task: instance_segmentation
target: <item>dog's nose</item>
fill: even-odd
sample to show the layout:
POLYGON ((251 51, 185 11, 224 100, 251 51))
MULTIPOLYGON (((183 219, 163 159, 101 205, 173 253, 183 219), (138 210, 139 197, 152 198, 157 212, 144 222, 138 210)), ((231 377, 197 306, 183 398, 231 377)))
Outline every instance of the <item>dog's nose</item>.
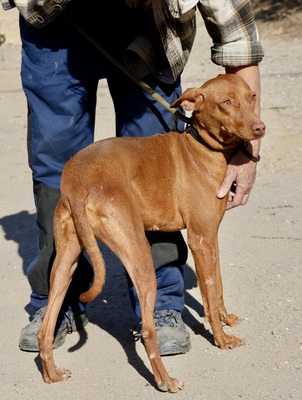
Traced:
POLYGON ((257 122, 259 123, 254 123, 252 126, 252 131, 255 136, 259 136, 260 137, 264 135, 266 127, 264 123, 262 122, 257 122))

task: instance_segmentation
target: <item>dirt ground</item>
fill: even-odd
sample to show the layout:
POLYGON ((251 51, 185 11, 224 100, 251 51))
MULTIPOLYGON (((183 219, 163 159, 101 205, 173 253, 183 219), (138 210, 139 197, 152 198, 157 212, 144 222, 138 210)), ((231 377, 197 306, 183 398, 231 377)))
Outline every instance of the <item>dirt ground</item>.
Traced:
MULTIPOLYGON (((302 229, 301 220, 302 76, 302 49, 301 13, 283 14, 275 21, 260 19, 259 30, 266 54, 261 66, 262 78, 262 117, 267 126, 267 133, 263 141, 256 183, 248 204, 226 213, 220 232, 220 247, 225 299, 229 311, 237 313, 242 319, 242 323, 231 331, 246 341, 246 345, 235 350, 223 351, 213 346, 209 326, 204 323, 200 294, 198 290, 191 255, 185 268, 186 294, 186 306, 184 318, 192 337, 192 349, 188 354, 164 358, 164 362, 171 375, 184 381, 184 389, 173 397, 179 400, 302 399, 301 352, 302 348, 301 301, 301 289, 302 229)), ((68 336, 64 345, 55 351, 56 364, 72 370, 72 377, 67 382, 47 385, 42 380, 40 363, 37 354, 21 352, 18 347, 20 330, 28 323, 30 289, 24 271, 27 264, 33 257, 35 247, 34 208, 31 183, 31 174, 27 165, 26 144, 26 104, 20 81, 20 43, 18 35, 17 15, 15 11, 5 12, 0 8, 0 32, 6 35, 6 43, 0 47, 0 188, 0 271, 1 281, 0 304, 0 373, 1 399, 71 399, 82 400, 98 398, 105 400, 122 399, 162 399, 173 395, 160 393, 155 387, 149 364, 141 343, 133 343, 130 330, 136 322, 129 304, 126 281, 121 266, 114 256, 107 251, 108 279, 105 289, 87 309, 90 322, 85 330, 68 336)), ((209 62, 210 42, 199 19, 199 28, 193 52, 183 77, 183 87, 197 86, 223 71, 209 62)), ((114 117, 112 105, 105 82, 100 83, 98 94, 96 139, 114 135, 114 117)))

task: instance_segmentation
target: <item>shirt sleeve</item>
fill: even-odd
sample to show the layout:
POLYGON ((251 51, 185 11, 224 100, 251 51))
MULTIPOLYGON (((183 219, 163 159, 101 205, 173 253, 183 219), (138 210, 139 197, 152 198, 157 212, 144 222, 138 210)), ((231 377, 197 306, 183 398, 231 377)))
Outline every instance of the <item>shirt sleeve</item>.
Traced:
POLYGON ((205 22, 207 30, 213 41, 213 45, 211 49, 211 57, 213 62, 218 65, 233 67, 258 64, 264 58, 264 52, 260 42, 258 32, 249 0, 199 0, 198 7, 205 22))
POLYGON ((13 0, 0 0, 2 6, 4 10, 9 10, 15 8, 16 6, 13 0))

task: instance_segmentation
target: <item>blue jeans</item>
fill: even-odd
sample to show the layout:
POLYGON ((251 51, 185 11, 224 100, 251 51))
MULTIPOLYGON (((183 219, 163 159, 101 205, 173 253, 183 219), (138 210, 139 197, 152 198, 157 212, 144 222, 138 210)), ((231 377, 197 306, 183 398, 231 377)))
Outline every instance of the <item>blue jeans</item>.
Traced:
MULTIPOLYGON (((60 182, 62 170, 67 160, 77 152, 93 142, 94 132, 97 86, 100 79, 106 79, 114 105, 117 136, 149 136, 159 132, 183 129, 183 124, 120 71, 76 31, 61 18, 43 29, 36 29, 27 25, 21 17, 20 22, 20 30, 22 42, 22 55, 21 78, 28 105, 28 158, 33 178, 34 194, 37 212, 38 247, 36 257, 27 268, 28 279, 32 289, 31 304, 37 309, 46 304, 49 287, 49 275, 55 254, 53 242, 52 221, 55 206, 59 197, 60 182)), ((160 256, 155 257, 156 261, 158 290, 155 310, 169 308, 180 310, 184 308, 184 285, 181 265, 185 263, 187 255, 187 248, 179 231, 169 240, 152 238, 151 247, 154 253, 166 253, 162 260, 160 256)), ((75 275, 65 300, 65 307, 83 311, 85 306, 78 301, 78 295, 87 289, 93 277, 91 267, 85 257, 81 255, 75 275)), ((149 76, 144 80, 170 103, 177 99, 181 93, 180 79, 173 85, 165 85, 149 76)), ((139 309, 134 290, 130 287, 130 294, 135 312, 139 315, 139 309)))

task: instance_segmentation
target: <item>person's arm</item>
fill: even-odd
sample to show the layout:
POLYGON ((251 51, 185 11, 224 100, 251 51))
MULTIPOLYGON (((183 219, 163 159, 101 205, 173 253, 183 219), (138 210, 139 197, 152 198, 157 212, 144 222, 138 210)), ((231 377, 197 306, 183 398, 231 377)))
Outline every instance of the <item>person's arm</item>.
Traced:
MULTIPOLYGON (((220 199, 228 195, 227 210, 237 206, 246 204, 255 181, 256 175, 256 162, 248 159, 241 150, 230 160, 224 180, 221 185, 217 195, 220 199), (234 182, 236 185, 236 192, 230 192, 230 189, 234 182)), ((234 68, 226 67, 226 73, 233 73, 237 74, 247 82, 251 88, 256 94, 256 104, 255 111, 258 116, 260 116, 260 96, 261 92, 259 67, 255 65, 251 66, 241 67, 234 68)), ((246 147, 249 153, 256 157, 259 155, 260 149, 260 139, 246 143, 246 147)))
MULTIPOLYGON (((204 20, 207 30, 213 41, 213 45, 211 49, 211 56, 214 63, 224 67, 227 73, 233 73, 237 74, 246 81, 251 88, 256 93, 257 101, 255 112, 258 116, 260 113, 260 76, 258 64, 263 58, 263 50, 259 39, 257 30, 249 1, 227 0, 223 1, 217 0, 206 0, 208 1, 198 3, 198 7, 204 20)), ((222 198, 228 195, 227 209, 246 204, 255 181, 256 171, 256 162, 248 158, 242 151, 238 151, 232 158, 229 163, 225 177, 218 191, 217 196, 222 198), (236 186, 236 191, 232 187, 234 182, 236 186)), ((256 157, 259 155, 260 147, 260 140, 256 140, 245 144, 248 152, 256 157)))
POLYGON ((8 10, 15 8, 16 6, 13 0, 0 0, 2 6, 5 11, 8 10))
POLYGON ((21 15, 27 23, 37 28, 42 28, 44 27, 60 15, 66 8, 72 0, 60 0, 59 5, 55 1, 51 2, 44 0, 0 0, 4 10, 8 10, 16 7, 21 15))

